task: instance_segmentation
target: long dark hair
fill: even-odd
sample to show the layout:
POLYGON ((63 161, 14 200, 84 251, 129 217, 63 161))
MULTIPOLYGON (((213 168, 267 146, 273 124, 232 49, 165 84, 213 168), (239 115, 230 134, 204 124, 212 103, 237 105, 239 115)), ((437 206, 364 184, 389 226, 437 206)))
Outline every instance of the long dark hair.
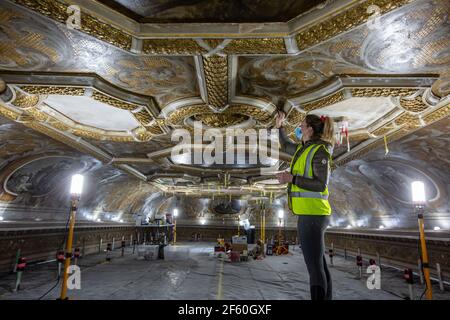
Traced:
POLYGON ((320 117, 316 115, 312 114, 308 114, 305 118, 306 124, 313 129, 313 139, 320 139, 325 141, 334 146, 334 124, 333 120, 329 117, 325 116, 320 117))

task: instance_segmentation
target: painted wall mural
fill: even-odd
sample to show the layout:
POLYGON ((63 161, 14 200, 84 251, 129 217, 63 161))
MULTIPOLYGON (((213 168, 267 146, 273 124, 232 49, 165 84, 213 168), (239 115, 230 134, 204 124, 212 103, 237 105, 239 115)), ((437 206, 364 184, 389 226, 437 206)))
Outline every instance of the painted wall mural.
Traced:
POLYGON ((40 197, 48 195, 55 188, 60 184, 69 184, 67 180, 72 174, 83 172, 89 164, 83 163, 78 160, 67 157, 61 157, 44 157, 31 162, 13 172, 10 177, 6 179, 5 186, 6 191, 14 195, 23 194, 33 194, 34 197, 40 197))
MULTIPOLYGON (((200 198, 184 197, 174 197, 171 193, 165 194, 149 184, 132 177, 109 165, 103 164, 97 160, 71 151, 59 144, 41 136, 26 131, 18 124, 13 124, 3 121, 0 128, 9 132, 0 131, 3 145, 2 168, 0 174, 3 178, 1 185, 7 188, 2 191, 13 197, 9 200, 4 198, 0 200, 4 216, 8 217, 8 208, 20 205, 33 210, 41 208, 53 208, 56 216, 62 208, 69 208, 68 180, 74 171, 82 172, 86 177, 85 189, 80 206, 80 219, 91 221, 98 219, 105 221, 134 221, 134 215, 140 214, 152 218, 170 211, 175 207, 179 208, 185 223, 195 225, 199 223, 198 218, 202 213, 207 215, 211 223, 232 225, 236 224, 233 214, 225 215, 214 210, 219 205, 227 206, 227 198, 212 200, 200 198), (5 177, 5 169, 22 158, 27 160, 12 170, 5 177), (40 158, 43 151, 38 146, 47 148, 57 154, 52 156, 47 154, 40 158), (17 149, 19 142, 26 142, 27 149, 17 149), (15 138, 5 143, 4 138, 15 138)), ((449 197, 450 187, 450 160, 448 146, 450 142, 450 119, 446 118, 430 126, 419 130, 389 146, 390 152, 386 157, 383 149, 375 150, 363 158, 351 162, 334 170, 331 179, 331 203, 334 211, 332 217, 331 224, 335 226, 374 227, 382 226, 400 228, 411 228, 416 226, 416 217, 413 213, 410 198, 410 182, 416 179, 421 179, 426 183, 427 193, 430 200, 427 207, 427 217, 434 225, 445 227, 450 223, 449 197)), ((241 203, 240 210, 242 215, 247 212, 253 223, 259 223, 258 207, 251 203, 241 203)), ((267 215, 276 224, 276 211, 285 205, 285 199, 278 199, 271 205, 267 204, 267 215)), ((288 226, 295 227, 296 219, 292 215, 288 221, 288 226)), ((15 217, 26 219, 27 215, 15 217)), ((59 216, 52 217, 58 220, 59 216)))

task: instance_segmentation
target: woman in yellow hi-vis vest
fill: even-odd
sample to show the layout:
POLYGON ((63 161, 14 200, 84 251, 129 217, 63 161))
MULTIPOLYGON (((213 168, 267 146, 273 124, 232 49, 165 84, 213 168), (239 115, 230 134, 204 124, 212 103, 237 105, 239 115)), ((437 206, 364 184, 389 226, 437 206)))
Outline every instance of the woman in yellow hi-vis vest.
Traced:
POLYGON ((330 163, 334 139, 333 122, 329 117, 321 117, 310 114, 306 116, 300 127, 296 129, 296 136, 302 140, 301 144, 297 145, 289 141, 282 126, 285 115, 281 110, 278 114, 276 123, 280 131, 280 142, 282 151, 293 155, 290 168, 290 173, 284 172, 276 175, 280 183, 288 183, 288 203, 292 213, 298 216, 298 233, 301 247, 310 278, 311 300, 332 300, 332 284, 324 253, 324 234, 329 222, 329 217, 331 209, 328 199, 329 194, 328 185, 330 170, 330 163))

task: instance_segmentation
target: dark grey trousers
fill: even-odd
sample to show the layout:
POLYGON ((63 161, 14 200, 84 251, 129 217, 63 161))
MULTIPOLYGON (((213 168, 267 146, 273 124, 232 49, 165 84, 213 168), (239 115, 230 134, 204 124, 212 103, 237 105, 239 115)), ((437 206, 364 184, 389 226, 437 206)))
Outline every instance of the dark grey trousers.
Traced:
POLYGON ((325 253, 325 247, 324 234, 329 222, 329 216, 299 215, 298 218, 298 235, 304 258, 310 278, 311 299, 316 300, 332 300, 332 285, 331 276, 328 269, 324 253, 325 253))

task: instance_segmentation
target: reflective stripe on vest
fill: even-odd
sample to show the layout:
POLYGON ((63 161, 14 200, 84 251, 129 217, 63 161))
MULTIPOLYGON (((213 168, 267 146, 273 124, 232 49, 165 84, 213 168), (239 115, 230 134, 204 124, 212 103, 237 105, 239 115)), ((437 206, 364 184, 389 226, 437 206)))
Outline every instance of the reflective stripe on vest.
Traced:
MULTIPOLYGON (((329 194, 327 186, 323 192, 316 192, 304 189, 290 183, 288 189, 289 206, 294 214, 301 215, 327 215, 331 214, 331 208, 328 201, 329 194)), ((318 149, 326 146, 322 145, 313 144, 303 150, 301 155, 297 157, 294 154, 293 162, 295 159, 295 163, 291 162, 291 173, 294 175, 301 176, 307 179, 311 179, 313 177, 312 162, 314 156, 318 149)), ((297 152, 302 148, 300 146, 297 152)), ((331 157, 328 152, 327 151, 329 157, 331 157)))
POLYGON ((315 198, 327 200, 329 196, 328 194, 322 194, 319 192, 315 192, 310 191, 306 192, 290 192, 291 197, 295 197, 310 198, 315 198))

